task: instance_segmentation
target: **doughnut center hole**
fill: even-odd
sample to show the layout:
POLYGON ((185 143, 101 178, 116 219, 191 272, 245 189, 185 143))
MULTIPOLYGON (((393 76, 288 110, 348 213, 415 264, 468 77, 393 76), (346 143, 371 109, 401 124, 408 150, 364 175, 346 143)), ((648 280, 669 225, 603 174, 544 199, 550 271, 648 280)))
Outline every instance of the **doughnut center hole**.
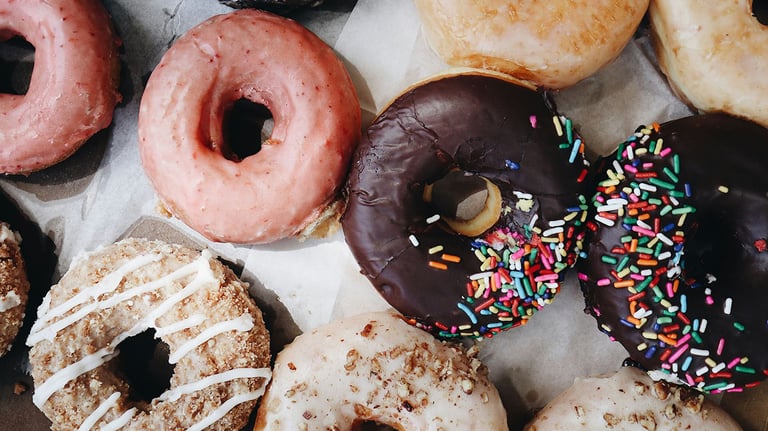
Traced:
POLYGON ((753 0, 752 5, 752 14, 760 23, 764 25, 768 25, 768 0, 753 0))
POLYGON ((168 360, 170 350, 166 343, 156 338, 154 329, 149 329, 139 334, 128 338, 118 345, 119 354, 116 360, 119 374, 124 378, 131 388, 129 399, 135 402, 149 402, 170 388, 170 380, 173 374, 174 366, 168 360))
POLYGON ((29 87, 34 66, 34 55, 35 51, 34 47, 21 36, 12 36, 6 40, 3 36, 3 30, 0 28, 0 93, 16 95, 25 95, 29 87))
POLYGON ((397 429, 384 424, 379 423, 374 421, 359 421, 352 425, 351 431, 397 431, 397 429))
POLYGON ((262 144, 270 138, 274 125, 273 116, 266 106, 244 98, 235 101, 231 107, 224 113, 222 130, 225 147, 222 152, 226 158, 232 161, 238 162, 261 151, 262 144))

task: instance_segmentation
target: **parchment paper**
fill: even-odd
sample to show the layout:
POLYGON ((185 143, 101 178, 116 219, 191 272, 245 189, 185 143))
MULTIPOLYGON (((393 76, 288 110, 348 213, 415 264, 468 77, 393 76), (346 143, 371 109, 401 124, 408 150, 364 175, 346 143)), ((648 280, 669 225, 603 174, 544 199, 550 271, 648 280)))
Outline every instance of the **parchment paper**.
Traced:
MULTIPOLYGON (((176 220, 166 218, 157 211, 158 200, 141 167, 138 154, 136 122, 144 83, 164 52, 180 34, 212 15, 232 11, 213 0, 104 0, 123 41, 123 102, 116 110, 113 126, 87 143, 73 158, 45 171, 25 177, 0 177, 0 185, 55 243, 59 262, 52 281, 56 281, 77 255, 128 235, 157 238, 209 248, 233 265, 252 286, 251 292, 264 311, 276 351, 298 334, 341 316, 389 308, 360 272, 340 233, 325 239, 304 241, 286 240, 261 247, 211 243, 176 220)), ((584 305, 574 273, 570 274, 555 302, 537 314, 529 325, 481 342, 481 358, 486 363, 508 409, 511 429, 519 429, 532 410, 540 407, 579 376, 617 370, 627 353, 597 330, 593 319, 582 312, 584 305)), ((327 0, 324 8, 302 12, 295 17, 337 50, 347 66, 355 82, 364 112, 364 125, 401 90, 417 80, 448 68, 425 43, 412 0, 359 0, 351 13, 337 1, 327 0)), ((618 60, 590 79, 555 95, 561 112, 573 118, 593 153, 607 153, 639 124, 685 116, 691 112, 672 95, 655 66, 647 38, 641 33, 624 51, 618 60)), ((0 401, 0 429, 45 429, 46 420, 31 406, 31 390, 15 398, 13 405, 0 401)), ((0 359, 0 371, 25 381, 25 361, 0 359)), ((11 390, 6 384, 0 390, 11 390)))

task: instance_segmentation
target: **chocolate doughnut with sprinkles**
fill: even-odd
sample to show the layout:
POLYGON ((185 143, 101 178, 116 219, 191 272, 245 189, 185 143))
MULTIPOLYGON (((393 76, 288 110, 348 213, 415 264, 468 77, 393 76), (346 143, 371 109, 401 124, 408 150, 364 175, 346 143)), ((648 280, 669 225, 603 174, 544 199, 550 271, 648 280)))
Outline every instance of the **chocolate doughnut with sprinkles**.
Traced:
POLYGON ((588 168, 581 139, 574 132, 570 121, 554 113, 545 96, 506 76, 485 71, 463 70, 443 74, 412 86, 389 105, 369 127, 355 156, 347 186, 349 204, 342 221, 345 237, 363 272, 387 301, 416 324, 442 338, 485 337, 525 323, 538 310, 550 302, 559 289, 565 270, 572 266, 579 251, 587 209, 586 191, 588 168))
POLYGON ((649 370, 661 370, 672 379, 681 381, 704 392, 740 391, 757 384, 768 376, 768 310, 764 305, 768 295, 768 253, 766 249, 768 234, 768 180, 764 174, 768 153, 768 130, 754 123, 722 114, 709 114, 680 119, 651 127, 641 127, 611 155, 600 162, 597 191, 593 198, 588 237, 588 256, 578 264, 579 276, 589 309, 603 331, 624 345, 633 359, 649 370))

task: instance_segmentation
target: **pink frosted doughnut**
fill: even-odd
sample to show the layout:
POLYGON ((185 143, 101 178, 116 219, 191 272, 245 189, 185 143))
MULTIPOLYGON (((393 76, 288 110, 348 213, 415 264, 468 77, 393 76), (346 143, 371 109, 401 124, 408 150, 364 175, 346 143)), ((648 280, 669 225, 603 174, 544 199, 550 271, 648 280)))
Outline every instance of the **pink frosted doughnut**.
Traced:
POLYGON ((360 109, 355 90, 347 71, 331 49, 316 36, 296 22, 261 11, 242 10, 211 18, 182 36, 164 56, 149 80, 140 106, 139 133, 142 163, 161 199, 171 213, 211 240, 238 243, 264 243, 295 235, 314 223, 328 206, 335 201, 360 133, 360 109), (267 107, 274 118, 273 132, 257 153, 237 162, 226 157, 230 151, 223 135, 223 115, 237 101, 244 98, 267 107))
POLYGON ((98 0, 17 0, 0 2, 0 42, 15 36, 21 36, 35 47, 35 65, 26 95, 0 94, 0 172, 8 174, 28 173, 46 168, 70 156, 91 136, 111 123, 114 108, 120 97, 117 88, 119 73, 118 43, 112 29, 109 16, 98 0))

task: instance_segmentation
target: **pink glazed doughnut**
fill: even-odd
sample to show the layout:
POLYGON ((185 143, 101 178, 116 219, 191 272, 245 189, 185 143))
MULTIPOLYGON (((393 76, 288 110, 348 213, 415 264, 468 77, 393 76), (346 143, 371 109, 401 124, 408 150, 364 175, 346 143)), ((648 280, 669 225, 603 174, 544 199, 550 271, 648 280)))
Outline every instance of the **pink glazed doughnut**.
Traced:
POLYGON ((360 135, 361 115, 356 92, 348 73, 333 51, 320 39, 296 22, 263 11, 241 10, 211 18, 191 30, 177 41, 164 56, 150 78, 141 102, 139 118, 140 149, 143 166, 161 199, 170 212, 210 240, 237 243, 265 243, 300 234, 315 223, 336 199, 360 135), (223 133, 223 115, 241 98, 269 108, 274 120, 273 132, 257 153, 240 160, 228 158, 229 149, 223 133))
POLYGON ((108 13, 98 0, 13 0, 0 2, 0 42, 19 35, 35 47, 35 64, 26 95, 0 93, 0 174, 24 174, 40 170, 55 164, 70 156, 91 136, 111 123, 114 107, 121 98, 117 90, 119 74, 118 40, 113 31, 108 13))

